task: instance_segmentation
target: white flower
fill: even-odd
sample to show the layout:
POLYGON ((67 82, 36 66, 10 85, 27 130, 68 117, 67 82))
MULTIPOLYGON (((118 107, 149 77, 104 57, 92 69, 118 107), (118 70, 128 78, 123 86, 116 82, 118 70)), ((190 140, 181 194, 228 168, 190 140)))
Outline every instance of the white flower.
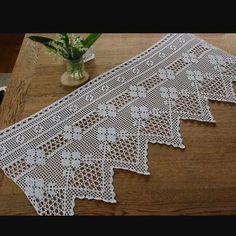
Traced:
POLYGON ((107 85, 103 85, 102 87, 102 91, 108 91, 109 90, 109 86, 107 85))
POLYGON ((78 106, 74 104, 75 105, 71 105, 69 108, 70 111, 73 112, 77 111, 78 110, 78 106))
POLYGON ((161 97, 166 98, 177 99, 177 92, 176 88, 171 87, 173 88, 160 87, 161 95, 161 97))
POLYGON ((81 128, 76 126, 66 125, 64 128, 64 130, 63 135, 65 139, 72 140, 81 140, 82 136, 82 130, 81 128))
POLYGON ((174 45, 170 45, 170 49, 172 50, 176 50, 176 46, 174 45))
POLYGON ((159 77, 162 79, 175 79, 175 75, 173 70, 167 69, 160 69, 158 70, 159 74, 159 77))
POLYGON ((161 96, 161 97, 165 98, 169 98, 168 89, 165 87, 160 87, 161 94, 160 92, 161 96))
POLYGON ((98 127, 97 134, 97 139, 100 141, 106 142, 105 141, 111 142, 115 142, 116 140, 116 132, 115 128, 111 127, 107 128, 103 127, 98 127))
POLYGON ((80 165, 80 152, 74 152, 64 151, 63 150, 62 155, 63 158, 61 162, 63 166, 67 167, 71 167, 78 168, 80 165))
POLYGON ((25 160, 26 158, 26 163, 32 165, 45 165, 45 152, 43 150, 37 149, 28 149, 26 152, 27 156, 26 154, 25 160))
POLYGON ((198 62, 197 56, 193 53, 182 53, 182 58, 184 62, 189 63, 191 62, 196 63, 198 62))
POLYGON ((57 115, 55 115, 52 117, 52 121, 57 123, 58 122, 61 120, 61 116, 57 115))
MULTIPOLYGON (((192 71, 188 70, 186 71, 188 79, 194 81, 195 81, 199 83, 198 85, 201 87, 201 83, 204 79, 202 73, 199 71, 192 71)), ((190 84, 193 86, 195 86, 195 83, 193 82, 190 84)))
POLYGON ((34 131, 37 133, 41 133, 43 130, 44 129, 42 125, 37 125, 34 127, 34 131))
POLYGON ((128 140, 128 134, 127 130, 121 130, 119 134, 120 139, 124 140, 128 140))
POLYGON ((216 56, 210 55, 208 55, 209 60, 211 64, 216 65, 217 65, 217 61, 215 57, 216 56))
POLYGON ((165 53, 160 52, 158 55, 160 58, 165 58, 166 57, 165 53))
POLYGON ((135 68, 132 70, 134 74, 139 74, 140 72, 141 71, 137 68, 135 68))
POLYGON ((204 78, 203 77, 201 72, 199 71, 193 71, 187 70, 186 72, 189 80, 196 80, 200 82, 202 82, 204 78))
POLYGON ((137 119, 140 117, 139 114, 139 108, 138 107, 132 106, 131 109, 131 114, 132 118, 137 119))
POLYGON ((20 136, 17 136, 15 141, 20 144, 22 144, 23 143, 25 139, 23 135, 18 135, 20 136))
POLYGON ((117 80, 119 82, 124 82, 125 80, 125 78, 123 77, 118 77, 117 80))
POLYGON ((25 188, 25 192, 26 192, 28 196, 37 198, 37 199, 41 200, 43 198, 44 188, 44 180, 40 178, 35 179, 31 177, 26 177, 25 182, 26 186, 25 188))
POLYGON ((111 117, 115 117, 116 115, 116 109, 114 105, 112 104, 107 104, 103 103, 105 104, 98 104, 98 113, 100 116, 107 117, 107 116, 111 117))
POLYGON ((153 108, 152 111, 152 115, 156 117, 160 117, 160 110, 157 108, 153 108))
POLYGON ((115 142, 116 138, 116 132, 115 128, 111 127, 112 128, 107 128, 107 141, 110 142, 115 142))
POLYGON ((185 43, 185 39, 181 37, 180 39, 179 37, 179 42, 184 43, 185 43))
POLYGON ((0 148, 0 154, 3 155, 5 154, 7 150, 6 147, 1 145, 0 148))
POLYGON ((131 109, 131 114, 132 118, 137 119, 141 118, 142 119, 148 119, 149 115, 148 113, 148 109, 147 108, 143 106, 139 107, 132 106, 131 109))
POLYGON ((146 97, 146 88, 144 86, 140 86, 130 85, 129 89, 130 91, 129 93, 131 97, 146 97))
POLYGON ((147 60, 146 64, 149 66, 152 66, 154 64, 152 60, 147 60))
MULTIPOLYGON (((173 106, 177 105, 175 103, 175 101, 177 98, 178 97, 176 88, 172 87, 168 88, 164 87, 160 87, 161 95, 161 97, 171 100, 170 102, 173 106)), ((168 101, 167 100, 163 103, 167 105, 168 105, 168 101)))
POLYGON ((166 75, 166 70, 164 69, 160 69, 158 70, 159 76, 161 79, 166 79, 167 78, 166 75))
POLYGON ((87 95, 85 98, 86 101, 92 101, 93 100, 93 96, 91 95, 87 95))
POLYGON ((99 127, 97 131, 98 131, 97 138, 99 141, 106 141, 106 128, 102 127, 99 127))
POLYGON ((212 55, 208 55, 208 56, 210 63, 216 66, 219 65, 221 66, 225 66, 226 64, 226 63, 223 57, 221 56, 215 55, 217 56, 212 55))
POLYGON ((146 107, 142 106, 140 108, 139 106, 140 117, 143 119, 147 119, 149 117, 148 110, 146 107))

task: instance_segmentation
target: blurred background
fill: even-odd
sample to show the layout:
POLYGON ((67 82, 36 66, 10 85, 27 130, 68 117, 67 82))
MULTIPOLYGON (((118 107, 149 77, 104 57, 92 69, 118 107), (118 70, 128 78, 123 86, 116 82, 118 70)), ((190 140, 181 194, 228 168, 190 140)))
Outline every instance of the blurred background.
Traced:
POLYGON ((1 103, 3 98, 6 90, 7 88, 7 84, 9 83, 10 77, 20 49, 24 37, 23 33, 12 34, 8 34, 0 33, 0 105, 1 103))

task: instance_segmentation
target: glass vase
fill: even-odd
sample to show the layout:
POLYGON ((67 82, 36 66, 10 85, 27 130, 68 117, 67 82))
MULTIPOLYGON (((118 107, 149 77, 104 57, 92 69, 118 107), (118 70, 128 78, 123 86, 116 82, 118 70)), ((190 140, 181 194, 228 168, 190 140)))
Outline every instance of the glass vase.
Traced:
POLYGON ((61 83, 66 86, 78 86, 82 85, 88 81, 89 80, 89 76, 86 70, 85 69, 84 62, 83 58, 81 58, 77 60, 65 60, 66 70, 66 71, 61 77, 61 83))
POLYGON ((68 74, 68 76, 76 80, 79 80, 85 76, 85 68, 83 59, 81 58, 82 59, 74 60, 66 60, 66 70, 68 74))

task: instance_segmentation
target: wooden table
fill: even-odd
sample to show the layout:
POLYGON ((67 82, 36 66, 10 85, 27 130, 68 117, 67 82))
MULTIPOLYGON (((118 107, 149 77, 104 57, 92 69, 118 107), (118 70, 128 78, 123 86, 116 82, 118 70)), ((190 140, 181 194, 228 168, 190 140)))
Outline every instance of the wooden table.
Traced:
MULTIPOLYGON (((117 204, 111 204, 93 200, 76 200, 75 215, 200 215, 223 214, 236 214, 236 104, 232 104, 220 102, 210 102, 210 107, 217 124, 202 123, 195 121, 181 121, 181 132, 186 148, 182 150, 164 145, 150 144, 148 151, 150 176, 145 176, 122 170, 115 170, 114 182, 117 204)), ((72 89, 61 86, 59 78, 64 71, 64 66, 61 60, 57 60, 52 56, 48 55, 39 44, 32 52, 33 43, 25 38, 12 74, 12 78, 0 110, 0 129, 4 128, 26 117, 48 105, 72 91, 72 89), (38 61, 33 60, 38 53, 38 61)), ((92 78, 121 63, 145 49, 162 38, 165 34, 103 34, 95 45, 96 59, 86 64, 87 69, 92 78)), ((17 185, 0 171, 0 215, 36 215, 35 210, 17 185)), ((200 34, 198 36, 236 56, 236 34, 200 34)))

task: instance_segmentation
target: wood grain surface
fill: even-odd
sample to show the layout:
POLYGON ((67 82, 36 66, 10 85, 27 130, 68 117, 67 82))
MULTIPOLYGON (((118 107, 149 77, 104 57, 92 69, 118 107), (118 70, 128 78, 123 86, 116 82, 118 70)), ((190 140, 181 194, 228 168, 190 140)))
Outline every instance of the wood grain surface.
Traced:
MULTIPOLYGON (((209 101, 209 105, 217 124, 213 124, 194 121, 181 121, 181 133, 186 149, 182 150, 165 145, 149 144, 148 155, 150 176, 144 176, 127 171, 115 170, 114 182, 117 204, 112 204, 94 200, 77 200, 74 210, 76 215, 216 215, 229 215, 236 214, 236 104, 209 101)), ((52 56, 47 54, 43 48, 37 46, 25 38, 12 75, 12 79, 0 110, 0 128, 4 128, 36 112, 72 91, 74 89, 63 87, 60 83, 60 77, 65 69, 61 60, 56 59, 52 56), (37 54, 38 61, 33 60, 37 54)), ((144 50, 162 38, 165 34, 103 34, 95 45, 96 59, 86 64, 91 79, 103 72, 121 63, 144 50)), ((0 171, 0 215, 36 215, 35 210, 17 185, 0 171)), ((198 34, 198 36, 236 56, 236 34, 198 34)))

